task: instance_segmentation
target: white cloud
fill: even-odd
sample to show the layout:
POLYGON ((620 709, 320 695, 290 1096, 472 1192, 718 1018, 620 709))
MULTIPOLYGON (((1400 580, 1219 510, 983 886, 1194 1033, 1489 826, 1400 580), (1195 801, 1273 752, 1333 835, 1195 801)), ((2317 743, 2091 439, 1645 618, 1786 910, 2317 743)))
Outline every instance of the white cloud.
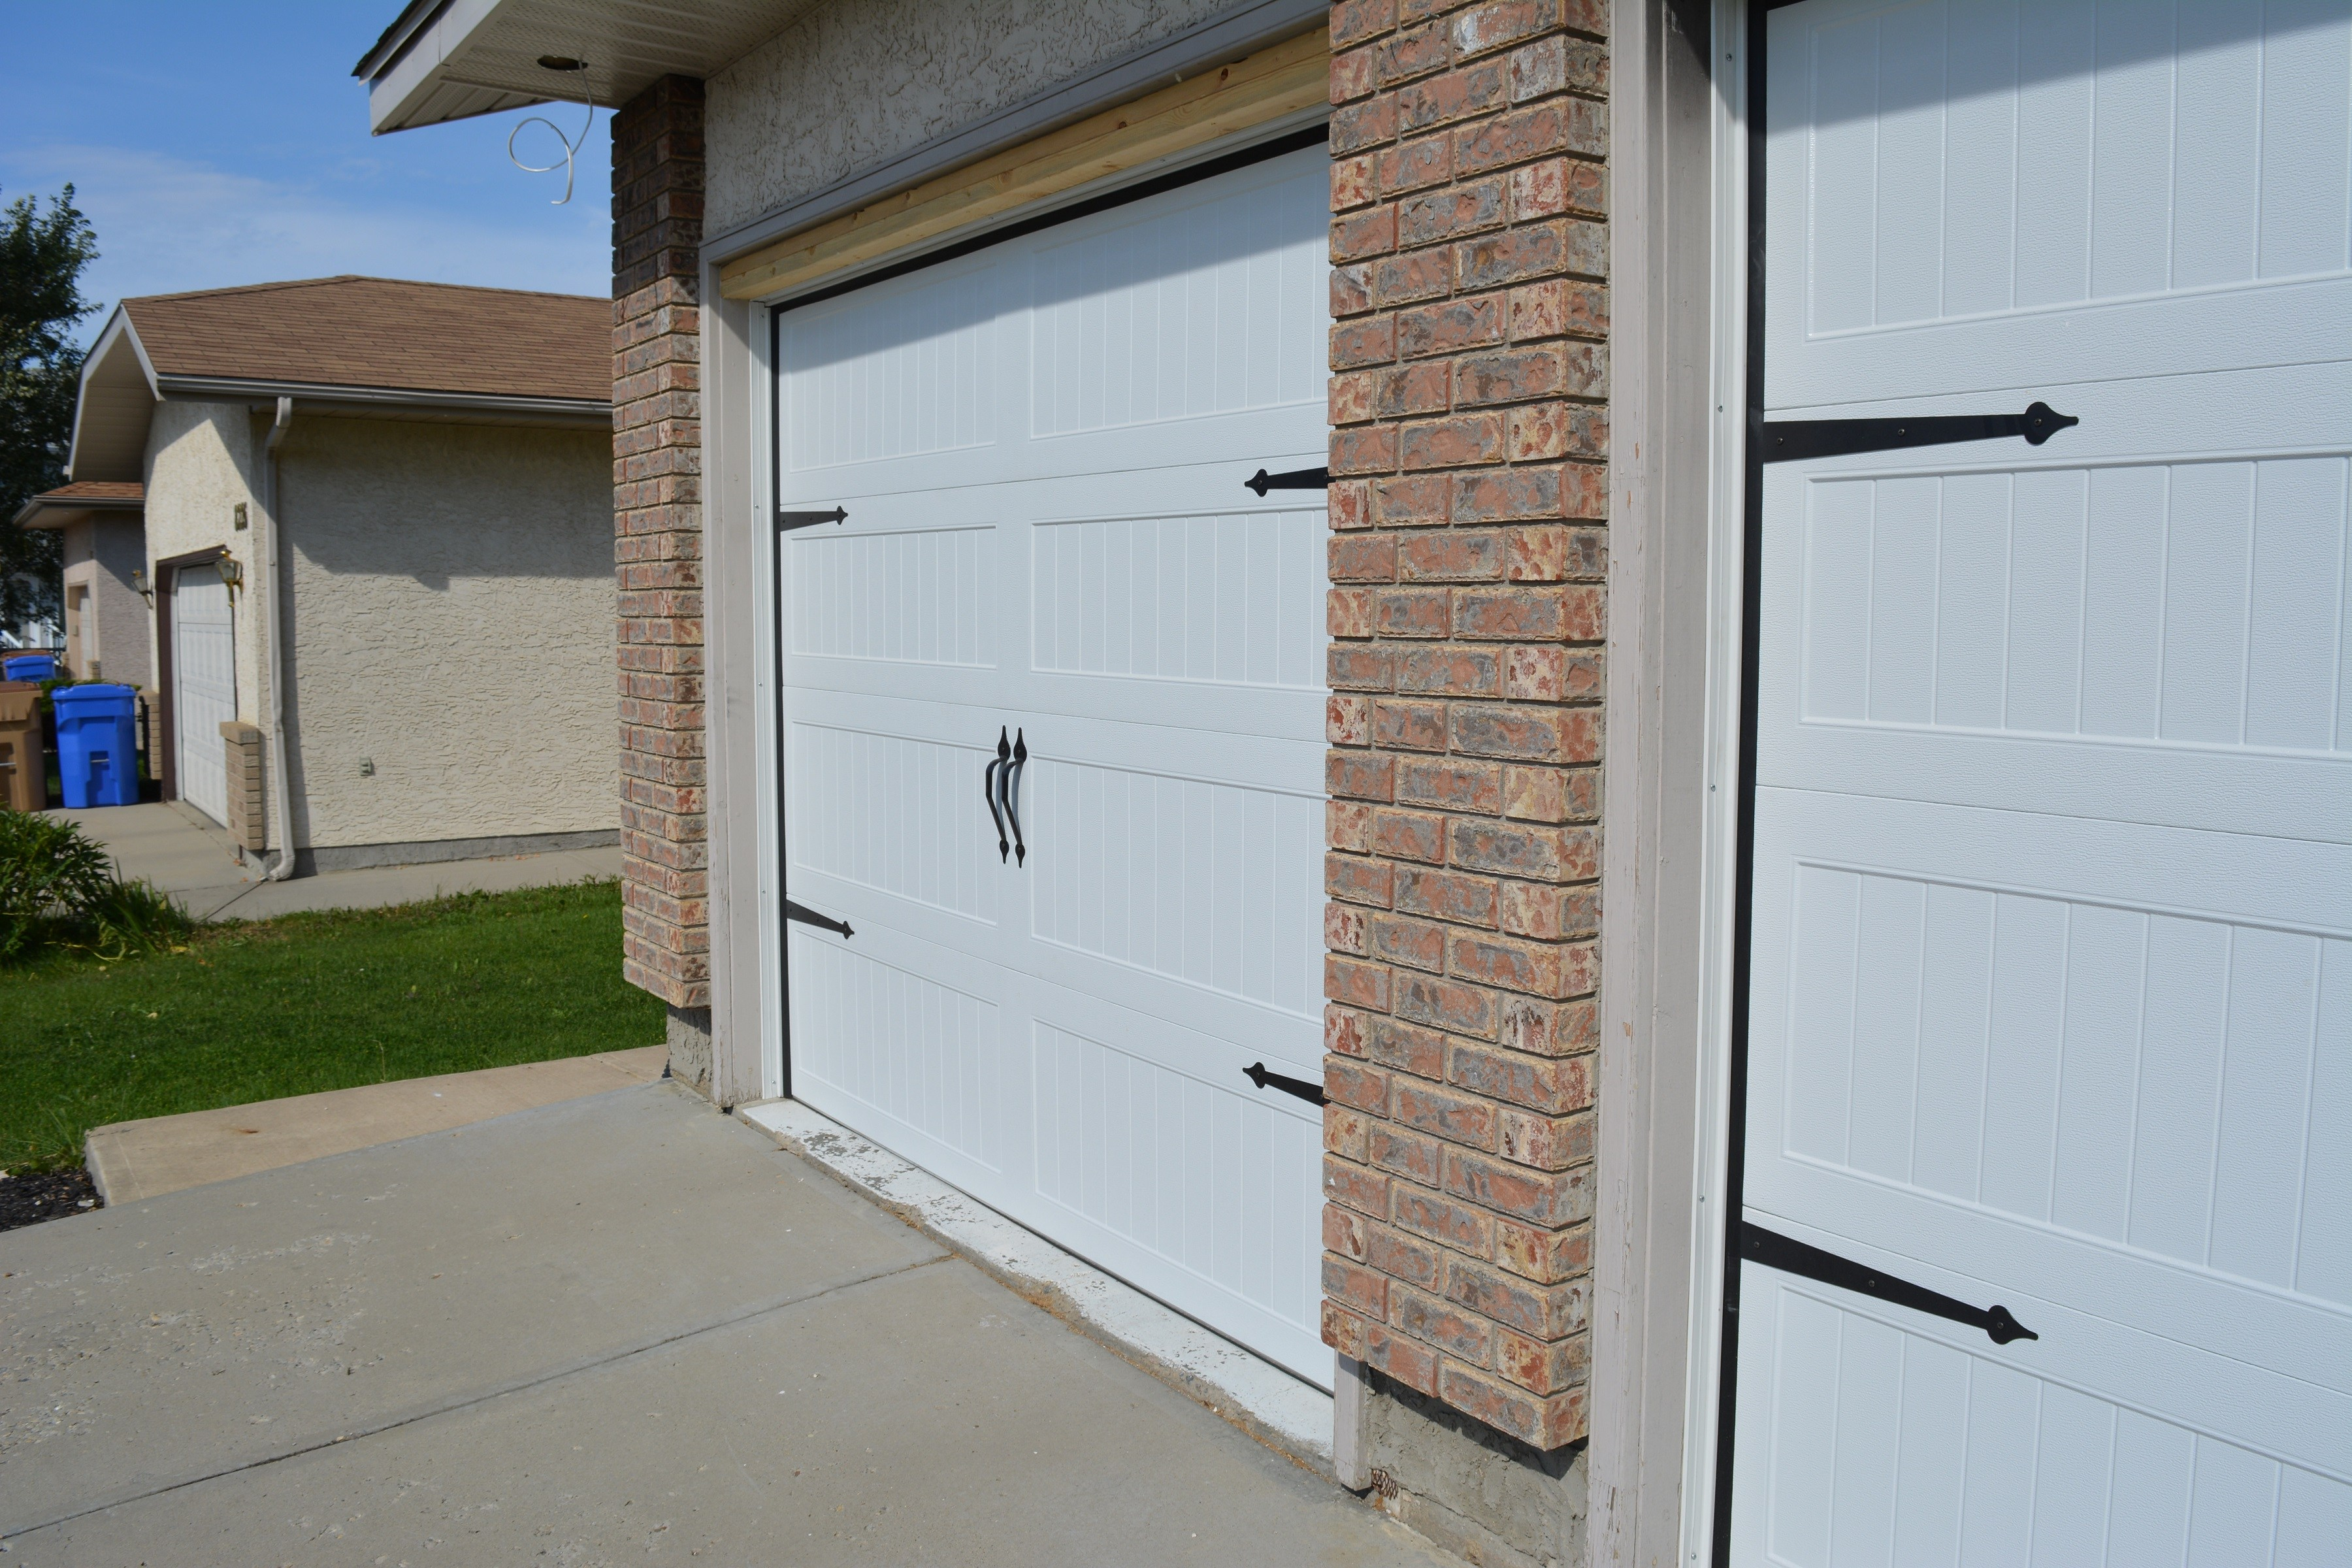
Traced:
POLYGON ((49 145, 6 157, 8 195, 53 190, 69 179, 97 233, 101 255, 86 279, 85 293, 109 306, 122 297, 346 273, 601 295, 610 290, 609 234, 602 166, 586 167, 569 206, 551 206, 562 176, 512 174, 511 222, 486 222, 478 215, 439 211, 394 197, 375 203, 308 185, 224 172, 212 164, 119 147, 49 145))

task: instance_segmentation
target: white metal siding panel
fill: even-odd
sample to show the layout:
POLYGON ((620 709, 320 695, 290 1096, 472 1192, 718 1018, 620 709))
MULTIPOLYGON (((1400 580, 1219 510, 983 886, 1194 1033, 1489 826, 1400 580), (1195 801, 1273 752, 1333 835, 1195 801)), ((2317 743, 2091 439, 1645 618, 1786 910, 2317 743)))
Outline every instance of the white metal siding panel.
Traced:
POLYGON ((1746 1217, 1979 1306, 2000 1301, 2042 1337, 1995 1347, 1983 1334, 1751 1264, 1743 1268, 1734 1560, 1796 1563, 2341 1563, 2352 1528, 2352 5, 1814 0, 1769 19, 1767 418, 2017 412, 2036 397, 2084 421, 2037 449, 2010 440, 1773 465, 1765 471, 1746 1217))
POLYGON ((1248 495, 1243 478, 1324 458, 1326 154, 1300 152, 1023 237, 783 316, 780 407, 784 508, 847 506, 850 521, 783 535, 785 824, 789 895, 855 927, 850 941, 796 924, 788 943, 793 1092, 1318 1384, 1331 1376, 1317 1323, 1320 1119, 1310 1105, 1248 1084, 1248 1063, 1320 1079, 1323 512, 1319 497, 1248 495), (1002 731, 1021 731, 1031 752, 1018 800, 1026 865, 1001 860, 982 784, 1002 731))

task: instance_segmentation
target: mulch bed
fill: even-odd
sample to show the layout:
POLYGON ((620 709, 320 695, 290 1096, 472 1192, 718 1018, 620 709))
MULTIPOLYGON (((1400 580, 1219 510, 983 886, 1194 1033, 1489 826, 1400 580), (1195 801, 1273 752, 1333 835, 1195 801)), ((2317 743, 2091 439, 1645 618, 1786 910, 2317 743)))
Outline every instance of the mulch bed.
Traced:
POLYGON ((72 1166, 51 1171, 0 1173, 0 1231, 83 1213, 103 1206, 86 1168, 72 1166))

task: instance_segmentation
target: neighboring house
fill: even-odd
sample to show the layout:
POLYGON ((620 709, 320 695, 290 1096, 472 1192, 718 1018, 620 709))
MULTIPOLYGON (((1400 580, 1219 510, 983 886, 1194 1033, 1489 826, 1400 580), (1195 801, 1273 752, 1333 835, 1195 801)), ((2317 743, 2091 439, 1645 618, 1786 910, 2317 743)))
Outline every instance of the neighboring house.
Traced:
POLYGON ((724 1103, 793 1094, 1335 1394, 1339 1474, 1482 1563, 2341 1562, 2352 1504, 2352 6, 2291 7, 1644 0, 773 0, 663 10, 629 0, 418 0, 362 64, 380 132, 563 97, 617 106, 612 128, 631 977, 672 1004, 675 1069, 724 1103))
POLYGON ((63 551, 62 594, 64 663, 73 678, 83 680, 116 679, 142 687, 151 679, 151 640, 148 605, 142 595, 148 563, 144 543, 142 485, 136 481, 72 481, 28 500, 12 521, 21 528, 61 531, 63 551))
POLYGON ((595 299, 345 277, 123 300, 86 358, 70 459, 71 492, 106 484, 144 498, 144 550, 132 563, 152 599, 153 658, 126 668, 103 586, 100 657, 109 676, 157 690, 163 790, 231 827, 241 847, 291 873, 614 842, 618 777, 613 750, 609 303, 595 299))

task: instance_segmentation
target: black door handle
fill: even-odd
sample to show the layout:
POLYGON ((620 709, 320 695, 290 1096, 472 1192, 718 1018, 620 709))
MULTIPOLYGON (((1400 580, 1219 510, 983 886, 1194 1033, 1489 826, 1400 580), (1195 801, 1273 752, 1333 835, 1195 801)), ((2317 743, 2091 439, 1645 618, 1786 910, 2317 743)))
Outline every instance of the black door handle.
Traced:
POLYGON ((1000 776, 1000 793, 1003 797, 1005 814, 1012 829, 1015 863, 1025 867, 1026 850, 1017 810, 1017 799, 1021 776, 1028 758, 1024 731, 1016 732, 1010 763, 1000 776))
POLYGON ((1005 836, 1005 825, 999 793, 999 772, 1007 766, 1011 749, 1002 728, 996 754, 989 763, 984 773, 984 794, 998 832, 1001 862, 1009 856, 1010 844, 1005 836))

